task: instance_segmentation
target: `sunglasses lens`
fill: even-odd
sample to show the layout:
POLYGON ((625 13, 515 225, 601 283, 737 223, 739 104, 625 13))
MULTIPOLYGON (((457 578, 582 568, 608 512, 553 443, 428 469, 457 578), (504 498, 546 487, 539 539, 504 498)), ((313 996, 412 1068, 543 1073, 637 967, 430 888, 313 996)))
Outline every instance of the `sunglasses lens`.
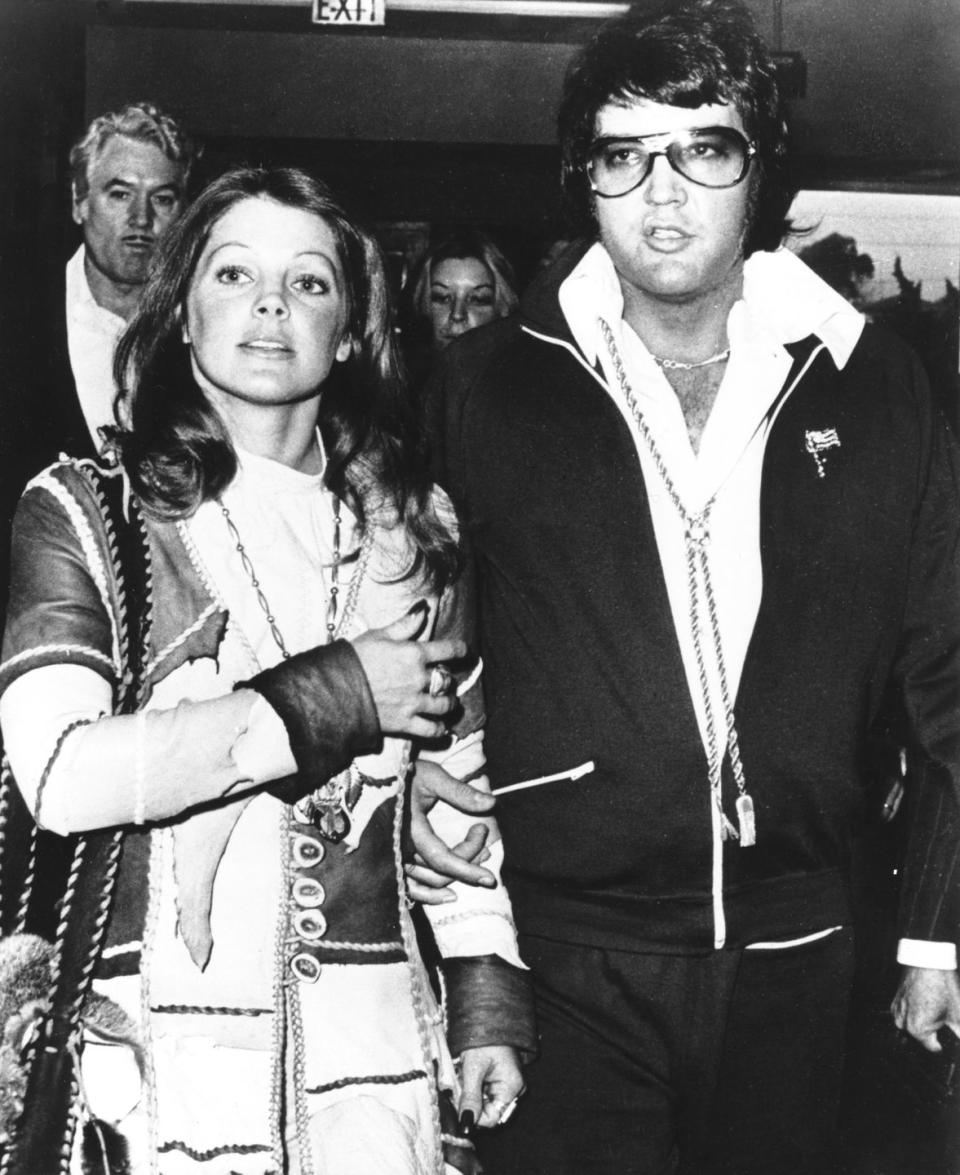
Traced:
POLYGON ((748 160, 748 145, 745 139, 735 131, 721 128, 700 132, 693 132, 673 141, 668 149, 668 156, 675 169, 687 178, 703 186, 714 187, 726 187, 736 183, 744 176, 748 160))

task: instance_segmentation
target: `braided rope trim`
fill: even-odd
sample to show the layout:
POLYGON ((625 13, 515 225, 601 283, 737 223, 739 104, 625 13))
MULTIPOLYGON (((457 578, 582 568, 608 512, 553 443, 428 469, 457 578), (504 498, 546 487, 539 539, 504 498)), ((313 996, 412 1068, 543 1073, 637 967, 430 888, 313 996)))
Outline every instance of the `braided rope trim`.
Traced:
POLYGON ((401 1074, 352 1076, 341 1078, 325 1084, 314 1087, 307 1087, 306 1091, 307 1095, 320 1095, 352 1086, 367 1085, 395 1085, 409 1084, 416 1081, 427 1080, 428 1074, 424 1069, 415 1069, 401 1074))
POLYGON ((147 870, 147 904, 140 965, 140 995, 138 1011, 145 1064, 143 1084, 143 1101, 146 1108, 148 1147, 151 1158, 149 1175, 159 1175, 158 1151, 158 1116, 153 1028, 152 1019, 150 1015, 153 953, 160 919, 160 909, 163 887, 163 854, 168 848, 172 855, 173 832, 169 827, 150 834, 147 870))
POLYGON ((102 489, 102 473, 95 467, 89 467, 84 470, 96 499, 100 517, 103 525, 113 574, 116 598, 117 625, 119 644, 119 660, 124 670, 124 675, 119 684, 121 691, 125 690, 129 673, 131 636, 130 632, 125 583, 116 534, 111 514, 102 489))
MULTIPOLYGON (((321 949, 329 951, 352 951, 360 953, 379 953, 398 952, 403 954, 405 949, 402 941, 373 943, 317 940, 309 944, 311 949, 321 949)), ((291 936, 286 941, 299 944, 303 941, 297 936, 291 936)))
POLYGON ((106 654, 91 646, 62 643, 45 645, 37 646, 13 655, 0 665, 0 672, 6 674, 11 668, 18 667, 23 663, 32 659, 44 659, 55 655, 61 662, 65 653, 72 657, 86 661, 93 661, 109 669, 112 676, 120 677, 119 663, 106 654))
POLYGON ((17 913, 16 926, 18 931, 25 931, 29 909, 29 905, 37 875, 37 869, 39 838, 39 830, 35 823, 30 832, 30 843, 28 855, 28 866, 24 879, 23 891, 17 913))
POLYGON ((708 772, 711 788, 725 834, 736 838, 738 834, 724 812, 721 797, 723 756, 720 744, 702 644, 702 624, 699 605, 698 577, 703 586, 719 683, 725 731, 725 751, 729 756, 735 784, 741 797, 746 794, 746 784, 739 746, 735 714, 729 686, 708 556, 704 544, 704 537, 718 490, 710 497, 699 513, 691 514, 680 497, 630 384, 610 326, 600 317, 598 323, 605 340, 621 392, 671 501, 687 531, 685 538, 688 587, 690 596, 690 624, 704 709, 708 748, 708 772))
POLYGON ((222 610, 228 611, 225 603, 213 578, 200 553, 189 527, 187 520, 181 519, 176 522, 176 528, 192 565, 208 595, 219 605, 222 610))
POLYGON ((51 771, 62 750, 64 743, 71 733, 81 728, 93 725, 93 720, 84 718, 76 720, 69 724, 60 732, 52 752, 42 772, 38 786, 33 812, 34 821, 39 827, 43 827, 40 817, 40 812, 43 796, 48 780, 51 771))
MULTIPOLYGON (((22 932, 25 927, 34 882, 36 877, 38 833, 35 820, 31 825, 26 867, 19 897, 12 933, 22 932)), ((2 860, 12 805, 13 790, 16 786, 7 758, 4 755, 0 769, 0 860, 2 860)), ((3 900, 4 886, 0 885, 0 916, 4 915, 3 900)))
POLYGON ((275 1010, 271 1008, 245 1008, 221 1006, 191 1005, 171 1004, 173 1005, 153 1005, 150 1010, 154 1014, 185 1015, 209 1015, 247 1017, 271 1016, 275 1014, 275 1010))
MULTIPOLYGON (((95 920, 92 940, 81 970, 80 982, 75 985, 75 993, 68 1012, 70 1024, 79 1024, 84 1000, 90 984, 90 979, 97 962, 112 904, 113 891, 120 860, 123 837, 123 831, 117 831, 111 839, 109 855, 95 920)), ((81 860, 86 847, 85 837, 80 839, 63 902, 56 938, 57 943, 62 942, 66 933, 67 922, 71 912, 81 860)), ((55 985, 59 979, 60 956, 55 964, 55 985)))
POLYGON ((125 709, 135 708, 143 703, 148 694, 145 667, 149 657, 152 624, 153 574, 149 540, 138 501, 129 494, 129 487, 122 466, 108 472, 93 466, 90 474, 108 541, 118 599, 120 649, 125 670, 123 685, 129 686, 130 642, 139 636, 138 659, 140 669, 135 698, 122 697, 125 709), (143 606, 136 618, 139 622, 139 632, 130 633, 130 615, 121 559, 112 515, 102 489, 104 479, 119 477, 123 478, 127 494, 123 508, 132 526, 136 526, 144 567, 143 606))
POLYGON ((121 639, 109 591, 105 566, 88 520, 80 503, 72 492, 48 471, 39 475, 28 487, 46 490, 63 508, 80 542, 86 564, 99 594, 111 627, 113 662, 118 666, 121 661, 121 639))
POLYGON ((213 601, 213 609, 227 614, 227 631, 235 635, 248 662, 251 673, 259 672, 263 667, 253 647, 242 628, 237 623, 198 548, 188 525, 188 520, 178 520, 176 527, 189 559, 205 590, 213 601))
MULTIPOLYGON (((400 912, 401 931, 407 958, 407 975, 425 1074, 434 1069, 431 1034, 435 1029, 434 1019, 430 1014, 425 978, 417 946, 416 935, 406 902, 406 879, 402 857, 402 831, 407 782, 411 771, 411 743, 405 740, 401 745, 397 775, 401 788, 395 805, 393 839, 396 891, 400 912)), ((430 1099, 433 1166, 438 1173, 444 1168, 441 1119, 439 1099, 435 1086, 430 1099)))
POLYGON ((154 657, 146 666, 144 672, 144 677, 151 677, 160 665, 197 632, 201 630, 207 621, 221 609, 216 602, 212 602, 202 611, 196 621, 158 653, 154 657))
POLYGON ((271 1147, 261 1144, 225 1144, 202 1151, 194 1148, 182 1140, 169 1140, 160 1144, 157 1149, 159 1154, 164 1154, 176 1152, 184 1154, 195 1162, 207 1162, 230 1154, 243 1155, 248 1155, 271 1152, 271 1147))
MULTIPOLYGON (((273 937, 273 971, 272 994, 275 1013, 272 1024, 269 1120, 273 1160, 278 1170, 283 1170, 286 1164, 285 1143, 282 1118, 285 1081, 285 1048, 288 1019, 287 1014, 286 935, 288 923, 288 910, 286 902, 279 902, 273 937)), ((292 814, 289 806, 281 804, 278 816, 280 844, 289 845, 292 814)), ((283 893, 289 893, 293 874, 291 854, 289 850, 282 854, 283 893)))

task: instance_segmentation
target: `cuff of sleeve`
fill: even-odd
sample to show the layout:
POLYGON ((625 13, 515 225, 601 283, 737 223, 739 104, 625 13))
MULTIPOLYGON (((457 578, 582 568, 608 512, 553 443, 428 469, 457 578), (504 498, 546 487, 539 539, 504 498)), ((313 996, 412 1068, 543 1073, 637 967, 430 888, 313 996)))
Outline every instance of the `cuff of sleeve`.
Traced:
POLYGON ((898 942, 897 960, 900 964, 913 967, 952 971, 957 968, 957 948, 953 942, 936 942, 902 938, 898 942))
POLYGON ((375 704, 367 680, 353 646, 347 640, 338 640, 291 657, 247 681, 238 683, 235 688, 250 688, 263 696, 279 716, 286 730, 298 773, 295 781, 285 782, 280 797, 287 802, 293 802, 316 788, 343 769, 357 756, 379 750, 381 735, 375 704))
POLYGON ((537 1051, 532 989, 528 974, 504 962, 494 954, 467 958, 460 957, 441 961, 440 965, 445 982, 448 1013, 448 1039, 451 1053, 458 1057, 465 1049, 490 1045, 508 1045, 517 1049, 525 1062, 531 1060, 537 1051))

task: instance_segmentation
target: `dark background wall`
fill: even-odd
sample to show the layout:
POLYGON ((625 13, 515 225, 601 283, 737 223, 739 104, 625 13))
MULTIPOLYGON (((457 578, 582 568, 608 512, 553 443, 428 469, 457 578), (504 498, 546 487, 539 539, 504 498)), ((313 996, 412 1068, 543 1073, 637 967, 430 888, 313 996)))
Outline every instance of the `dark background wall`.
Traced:
MULTIPOLYGON (((0 267, 13 276, 72 246, 65 161, 70 141, 94 114, 146 96, 180 115, 207 144, 207 172, 238 160, 288 161, 316 167, 373 221, 474 222, 497 228, 524 265, 559 227, 553 117, 564 68, 572 52, 597 26, 597 21, 389 13, 386 30, 337 32, 309 24, 309 3, 160 3, 144 0, 0 0, 0 267)), ((799 179, 808 186, 875 186, 935 192, 960 192, 960 4, 955 0, 747 0, 773 47, 803 54, 807 68, 806 92, 792 104, 799 179)), ((5 281, 0 300, 16 299, 20 281, 5 281)))

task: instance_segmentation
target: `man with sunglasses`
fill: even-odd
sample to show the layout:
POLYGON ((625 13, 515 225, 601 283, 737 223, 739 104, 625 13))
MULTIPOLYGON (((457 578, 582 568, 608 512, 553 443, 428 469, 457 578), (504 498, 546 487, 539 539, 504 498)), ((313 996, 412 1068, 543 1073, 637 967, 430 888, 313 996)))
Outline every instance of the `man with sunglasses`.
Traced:
POLYGON ((535 281, 512 320, 479 330, 449 349, 431 391, 440 481, 449 489, 475 547, 488 717, 486 744, 523 956, 535 976, 541 1042, 525 1099, 483 1153, 497 1175, 661 1175, 822 1175, 835 1169, 835 1130, 853 957, 849 880, 850 842, 864 802, 864 763, 872 729, 895 695, 917 771, 915 831, 905 869, 898 1022, 933 1050, 941 1025, 960 1031, 956 954, 957 785, 960 781, 960 513, 955 456, 914 356, 873 327, 781 245, 791 196, 785 170, 785 129, 772 65, 745 8, 734 0, 682 0, 608 25, 571 63, 560 113, 564 192, 585 236, 535 281))

